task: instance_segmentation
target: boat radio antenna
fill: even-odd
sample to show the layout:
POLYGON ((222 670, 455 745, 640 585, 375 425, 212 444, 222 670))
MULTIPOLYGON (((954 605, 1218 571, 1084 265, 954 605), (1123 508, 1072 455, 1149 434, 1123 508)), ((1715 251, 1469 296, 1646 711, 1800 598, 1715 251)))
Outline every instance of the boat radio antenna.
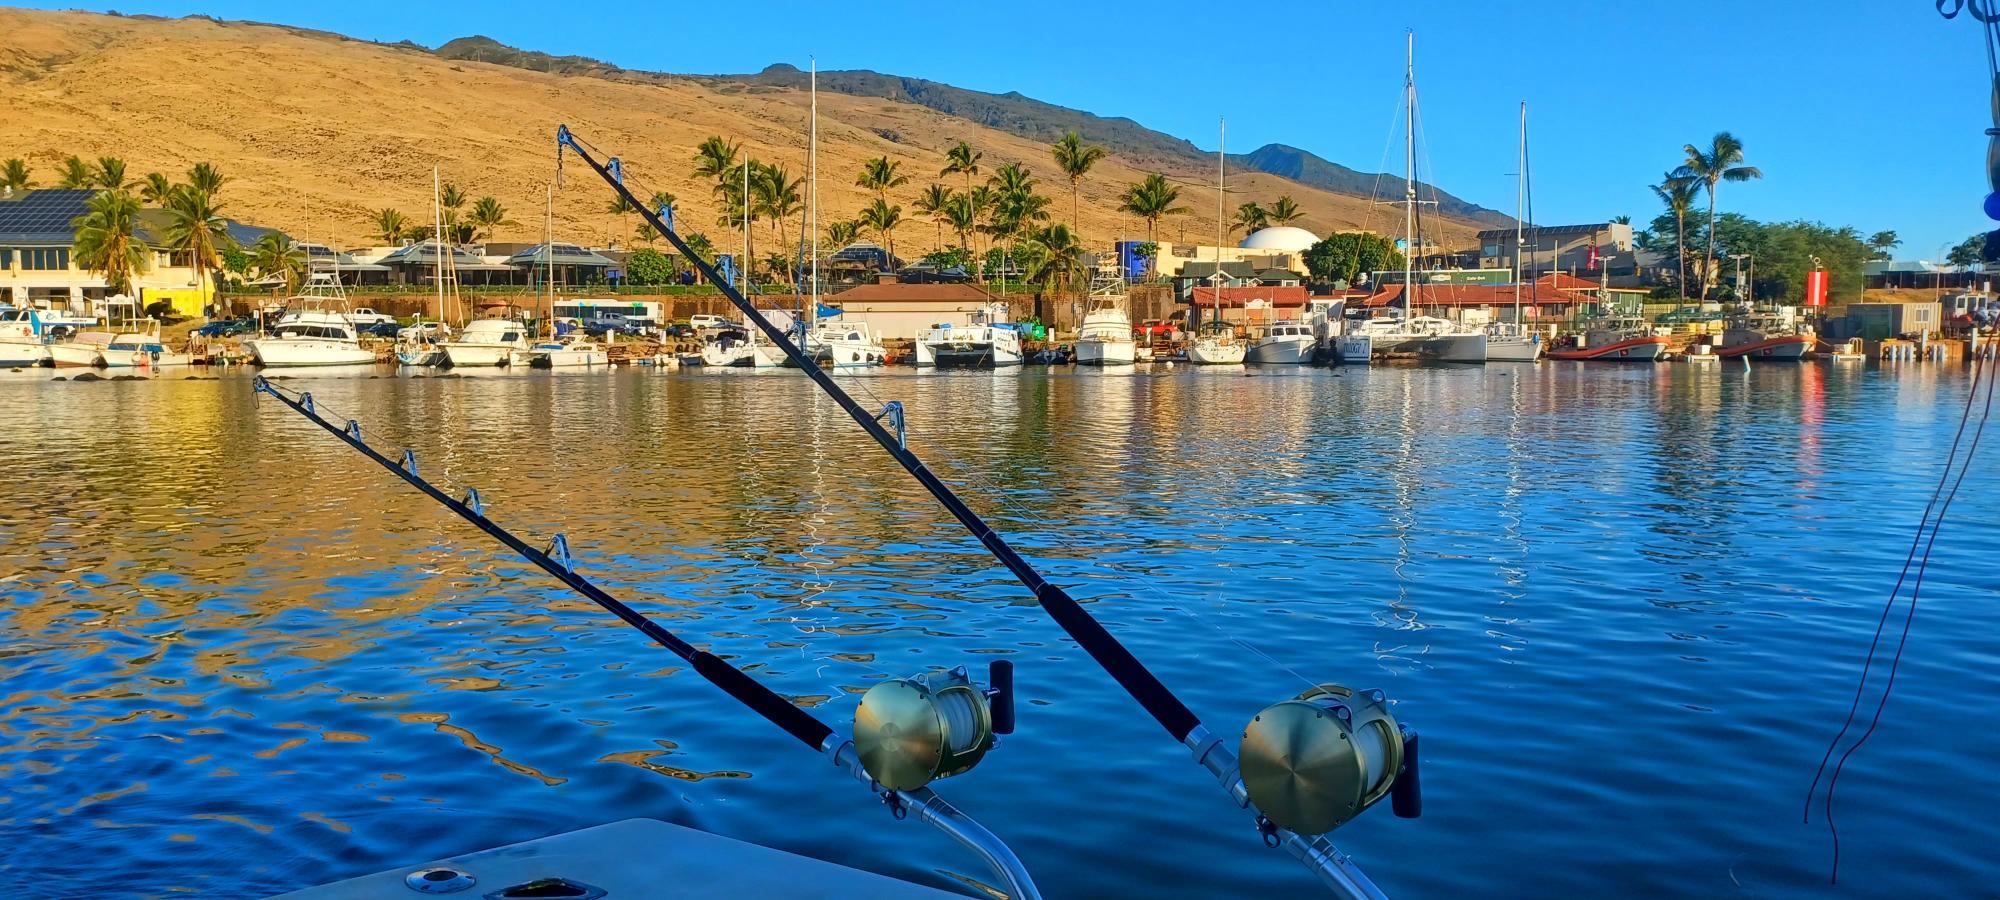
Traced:
MULTIPOLYGON (((1040 894, 1019 858, 996 836, 921 783, 907 788, 884 784, 868 769, 867 749, 847 739, 819 719, 720 657, 694 646, 629 605, 613 597, 576 571, 566 536, 557 533, 546 550, 539 550, 487 517, 479 491, 469 488, 463 498, 455 498, 421 476, 414 452, 405 449, 399 462, 388 457, 365 442, 359 422, 350 418, 342 425, 327 417, 309 392, 292 393, 259 376, 254 380, 254 391, 270 396, 327 431, 525 559, 687 662, 693 671, 874 790, 878 790, 896 818, 904 819, 914 812, 919 820, 945 832, 961 845, 983 858, 1003 883, 1009 897, 1039 900, 1040 894)), ((1012 717, 1011 666, 1005 673, 1006 688, 991 692, 997 710, 1003 701, 1012 717)), ((992 745, 988 735, 981 750, 992 745)), ((996 688, 1002 680, 996 667, 996 688)))
POLYGON ((1065 589, 1046 579, 939 478, 882 420, 883 413, 869 413, 780 329, 756 313, 744 296, 670 226, 637 201, 615 156, 603 161, 564 124, 557 129, 558 155, 568 150, 635 208, 806 375, 914 478, 1012 574, 1029 589, 1042 609, 1222 785, 1234 801, 1251 812, 1267 846, 1285 849, 1337 893, 1348 897, 1377 898, 1385 896, 1357 865, 1327 839, 1326 834, 1393 792, 1396 815, 1414 818, 1421 811, 1415 733, 1390 718, 1383 693, 1327 685, 1267 708, 1244 732, 1241 759, 1065 589), (1304 769, 1323 771, 1359 764, 1361 773, 1378 773, 1372 778, 1333 779, 1341 785, 1324 785, 1304 769), (1297 747, 1338 747, 1339 760, 1303 757, 1297 747), (1320 728, 1339 730, 1337 738, 1320 728))

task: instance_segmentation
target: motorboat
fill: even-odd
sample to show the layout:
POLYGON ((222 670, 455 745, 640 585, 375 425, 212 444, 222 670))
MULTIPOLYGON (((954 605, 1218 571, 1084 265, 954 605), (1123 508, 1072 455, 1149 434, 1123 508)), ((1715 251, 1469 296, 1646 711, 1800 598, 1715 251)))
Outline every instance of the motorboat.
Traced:
POLYGON ((1599 319, 1582 333, 1573 335, 1561 346, 1548 349, 1545 353, 1550 360, 1610 362, 1659 362, 1668 359, 1672 338, 1655 334, 1634 317, 1599 319))
POLYGON ((49 331, 43 324, 37 310, 32 308, 0 307, 0 367, 11 368, 44 366, 51 362, 48 347, 49 331))
POLYGON ((1125 291, 1123 273, 1114 266, 1099 271, 1091 292, 1090 305, 1080 325, 1078 338, 1074 346, 1075 362, 1080 365, 1129 365, 1137 360, 1137 343, 1133 338, 1132 322, 1125 308, 1125 291))
POLYGON ((1366 365, 1380 357, 1409 357, 1429 361, 1459 363, 1484 363, 1487 358, 1487 334, 1446 319, 1430 316, 1404 316, 1392 314, 1348 323, 1347 331, 1336 339, 1336 361, 1344 365, 1366 365))
POLYGON ((530 349, 529 328, 516 318, 485 318, 472 321, 460 333, 455 340, 442 342, 438 345, 444 352, 451 367, 496 367, 509 365, 515 352, 530 349))
POLYGON ((522 364, 537 368, 603 367, 609 365, 608 351, 602 346, 593 341, 569 339, 537 342, 526 351, 515 351, 513 362, 517 365, 522 364))
POLYGON ((250 352, 256 364, 266 367, 308 367, 370 364, 376 360, 375 352, 361 347, 355 329, 338 310, 306 309, 288 315, 266 335, 244 342, 244 348, 250 352))
POLYGON ((1234 326, 1216 322, 1188 346, 1187 352, 1188 360, 1192 363, 1204 365, 1237 365, 1246 362, 1247 345, 1236 336, 1234 326))
POLYGON ((114 334, 106 331, 82 331, 74 334, 69 341, 51 344, 46 348, 55 367, 95 367, 102 364, 101 351, 112 342, 114 334))
POLYGON ((803 352, 823 367, 846 368, 880 366, 886 364, 887 352, 880 340, 874 337, 866 322, 841 323, 834 321, 822 321, 805 335, 803 352))
POLYGON ((1243 360, 1252 364, 1275 365, 1289 365, 1304 364, 1311 361, 1316 344, 1313 329, 1301 321, 1278 321, 1266 326, 1261 334, 1251 340, 1243 360))
POLYGON ((783 364, 786 356, 775 347, 755 340, 755 333, 748 327, 737 323, 722 328, 702 347, 701 360, 704 366, 750 368, 773 368, 783 364))
POLYGON ((1790 307, 1779 310, 1762 312, 1743 311, 1729 321, 1715 355, 1722 359, 1747 358, 1763 361, 1792 362, 1800 361, 1818 342, 1811 328, 1800 323, 1791 313, 1790 307))
POLYGON ((965 325, 944 324, 921 331, 915 343, 915 364, 919 367, 953 367, 994 368, 1021 365, 1023 361, 1021 334, 1011 323, 1007 306, 1003 303, 994 303, 973 312, 965 325))
POLYGON ((1546 348, 1546 343, 1538 332, 1517 323, 1493 323, 1486 326, 1486 361, 1520 361, 1533 362, 1540 358, 1546 348))
MULTIPOLYGON (((169 356, 168 352, 160 340, 157 322, 152 322, 149 331, 116 333, 111 340, 99 353, 101 364, 108 368, 137 368, 158 366, 163 357, 169 356)), ((185 365, 185 355, 175 354, 181 357, 185 365)))

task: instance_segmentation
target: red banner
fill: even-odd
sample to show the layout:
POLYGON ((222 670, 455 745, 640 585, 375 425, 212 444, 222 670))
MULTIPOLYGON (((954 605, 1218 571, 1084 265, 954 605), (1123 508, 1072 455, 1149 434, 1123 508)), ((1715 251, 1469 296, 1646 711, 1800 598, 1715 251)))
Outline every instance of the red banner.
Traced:
POLYGON ((1813 307, 1822 307, 1826 305, 1829 288, 1829 282, 1828 273, 1824 271, 1813 271, 1808 274, 1805 295, 1805 305, 1813 307))
POLYGON ((1599 264, 1599 248, 1594 244, 1587 247, 1587 264, 1586 269, 1590 271, 1596 271, 1599 264))

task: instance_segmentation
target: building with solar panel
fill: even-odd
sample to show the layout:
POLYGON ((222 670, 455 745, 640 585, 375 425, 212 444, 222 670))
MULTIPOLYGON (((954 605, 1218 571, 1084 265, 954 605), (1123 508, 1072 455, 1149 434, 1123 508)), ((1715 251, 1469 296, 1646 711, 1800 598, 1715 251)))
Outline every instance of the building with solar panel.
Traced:
MULTIPOLYGON (((201 290, 187 254, 167 250, 158 236, 164 232, 167 217, 163 210, 149 209, 141 211, 137 236, 154 250, 147 271, 133 278, 134 296, 115 302, 102 276, 78 267, 73 257, 74 220, 85 215, 94 189, 46 189, 21 191, 0 191, 0 305, 27 306, 85 317, 130 316, 164 301, 181 317, 198 317, 215 294, 201 290)), ((229 233, 243 245, 252 244, 270 230, 227 221, 229 233)))

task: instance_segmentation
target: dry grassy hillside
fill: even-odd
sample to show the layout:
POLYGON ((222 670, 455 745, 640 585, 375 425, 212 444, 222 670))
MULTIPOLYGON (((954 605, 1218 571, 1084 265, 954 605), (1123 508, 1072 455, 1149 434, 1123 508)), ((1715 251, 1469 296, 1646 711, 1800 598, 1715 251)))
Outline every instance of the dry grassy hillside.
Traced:
MULTIPOLYGON (((741 141, 756 157, 804 172, 807 96, 791 89, 685 83, 633 84, 441 59, 419 50, 264 25, 0 9, 0 93, 0 157, 27 157, 40 184, 51 184, 65 155, 122 155, 136 176, 153 170, 179 174, 195 161, 213 161, 232 179, 222 194, 226 215, 343 246, 368 244, 372 210, 395 206, 415 221, 429 222, 433 165, 473 196, 495 195, 519 223, 495 239, 536 240, 541 235, 544 187, 554 175, 554 128, 564 122, 590 143, 625 158, 629 182, 645 191, 665 189, 681 197, 681 217, 725 246, 733 241, 714 221, 718 207, 690 173, 693 148, 710 133, 741 141)), ((910 104, 825 93, 820 96, 822 221, 853 216, 870 196, 853 184, 862 159, 886 154, 901 161, 913 180, 894 194, 909 221, 897 234, 898 251, 909 257, 936 246, 936 230, 910 209, 916 194, 942 168, 942 149, 962 138, 983 151, 986 168, 1020 160, 1040 175, 1062 218, 1069 216, 1068 184, 1056 177, 1046 147, 910 104)), ((1308 214, 1301 224, 1318 232, 1364 227, 1387 231, 1400 221, 1398 210, 1260 173, 1233 179, 1228 206, 1290 194, 1308 214)), ((574 164, 554 199, 558 235, 588 243, 625 242, 634 223, 606 214, 607 190, 574 164)), ((1082 186, 1081 228, 1092 244, 1143 233, 1143 225, 1116 211, 1116 196, 1145 173, 1114 156, 1099 164, 1082 186)), ((1196 211, 1164 224, 1161 239, 1213 240, 1215 194, 1201 173, 1169 173, 1184 185, 1183 203, 1196 211)), ((1447 241, 1469 245, 1471 226, 1448 228, 1447 241)))

